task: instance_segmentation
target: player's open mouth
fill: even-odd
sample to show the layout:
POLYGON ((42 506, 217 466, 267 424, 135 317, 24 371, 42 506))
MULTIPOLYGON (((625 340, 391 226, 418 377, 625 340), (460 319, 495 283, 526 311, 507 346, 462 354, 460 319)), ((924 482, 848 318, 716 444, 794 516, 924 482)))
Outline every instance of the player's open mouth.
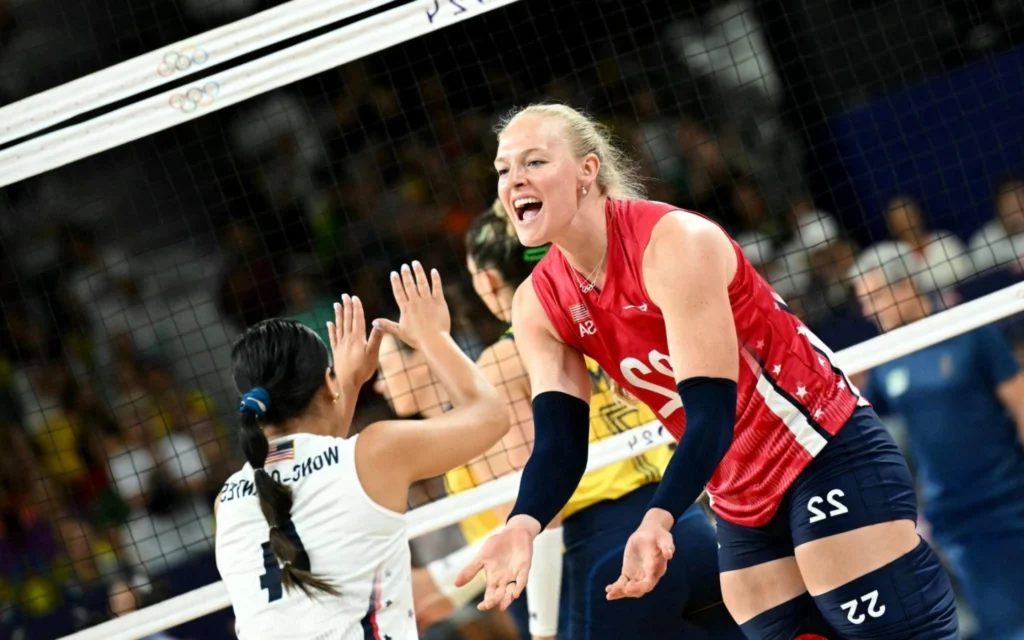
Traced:
POLYGON ((542 202, 537 198, 531 197, 517 198, 513 203, 517 220, 522 223, 527 223, 538 217, 542 208, 542 202))

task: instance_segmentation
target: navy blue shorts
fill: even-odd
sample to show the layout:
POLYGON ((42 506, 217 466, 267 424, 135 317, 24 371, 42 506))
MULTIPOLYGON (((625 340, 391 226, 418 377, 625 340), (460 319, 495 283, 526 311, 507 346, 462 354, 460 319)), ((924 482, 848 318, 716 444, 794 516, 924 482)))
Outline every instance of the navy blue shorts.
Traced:
POLYGON ((676 546, 676 553, 665 574, 652 592, 639 599, 606 600, 605 587, 620 577, 625 543, 641 522, 657 486, 652 483, 616 500, 598 503, 572 515, 563 522, 566 551, 563 578, 563 599, 569 602, 568 616, 560 619, 559 640, 621 640, 625 638, 674 638, 682 640, 741 639, 743 635, 722 604, 714 530, 708 517, 699 505, 692 505, 677 522, 672 531, 676 546))
POLYGON ((773 518, 763 526, 755 528, 732 524, 719 517, 717 524, 719 565, 722 572, 737 570, 794 555, 794 548, 808 542, 879 523, 906 519, 916 522, 918 513, 913 481, 905 460, 885 427, 872 408, 857 409, 847 422, 789 488, 773 518))

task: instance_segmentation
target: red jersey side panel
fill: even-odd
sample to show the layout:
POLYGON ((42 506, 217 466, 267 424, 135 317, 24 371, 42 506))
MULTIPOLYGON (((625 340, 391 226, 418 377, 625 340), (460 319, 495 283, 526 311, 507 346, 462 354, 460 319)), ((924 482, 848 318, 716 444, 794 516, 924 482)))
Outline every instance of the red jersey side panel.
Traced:
MULTIPOLYGON (((867 404, 842 372, 832 364, 832 353, 788 309, 733 243, 739 261, 736 274, 728 289, 740 351, 737 409, 733 443, 707 486, 715 511, 726 520, 745 526, 761 526, 773 516, 788 487, 852 414, 858 404, 867 404)), ((609 199, 606 212, 609 240, 605 289, 582 293, 581 278, 554 246, 533 272, 531 280, 543 308, 564 341, 597 362, 613 378, 653 409, 677 440, 685 430, 685 412, 676 389, 661 310, 648 298, 642 275, 643 256, 654 227, 665 214, 679 209, 666 204, 646 201, 621 201, 609 199)))

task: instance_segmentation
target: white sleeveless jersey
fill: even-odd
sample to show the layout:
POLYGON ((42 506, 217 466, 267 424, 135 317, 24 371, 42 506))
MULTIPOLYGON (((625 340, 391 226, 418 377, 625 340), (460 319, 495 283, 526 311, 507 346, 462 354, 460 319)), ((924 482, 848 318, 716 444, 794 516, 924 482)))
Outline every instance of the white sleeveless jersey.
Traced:
POLYGON ((378 505, 365 493, 356 472, 354 451, 357 438, 345 439, 307 434, 298 434, 272 440, 266 471, 292 489, 294 502, 291 514, 294 531, 285 530, 308 554, 312 572, 339 589, 341 596, 320 595, 310 599, 299 590, 285 591, 280 582, 280 567, 269 546, 269 527, 260 509, 253 482, 254 472, 249 464, 229 478, 221 491, 216 534, 216 562, 231 599, 240 640, 276 639, 301 640, 410 640, 418 638, 413 608, 411 562, 404 515, 378 505))

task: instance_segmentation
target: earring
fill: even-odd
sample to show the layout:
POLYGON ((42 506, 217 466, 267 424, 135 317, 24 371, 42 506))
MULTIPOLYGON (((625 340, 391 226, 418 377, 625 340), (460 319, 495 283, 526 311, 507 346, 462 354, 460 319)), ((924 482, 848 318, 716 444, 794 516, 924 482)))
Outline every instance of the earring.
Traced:
POLYGON ((340 398, 340 394, 335 392, 333 401, 336 403, 340 398))
POLYGON ((585 195, 587 194, 587 190, 585 186, 584 186, 580 189, 582 190, 582 194, 585 195))

